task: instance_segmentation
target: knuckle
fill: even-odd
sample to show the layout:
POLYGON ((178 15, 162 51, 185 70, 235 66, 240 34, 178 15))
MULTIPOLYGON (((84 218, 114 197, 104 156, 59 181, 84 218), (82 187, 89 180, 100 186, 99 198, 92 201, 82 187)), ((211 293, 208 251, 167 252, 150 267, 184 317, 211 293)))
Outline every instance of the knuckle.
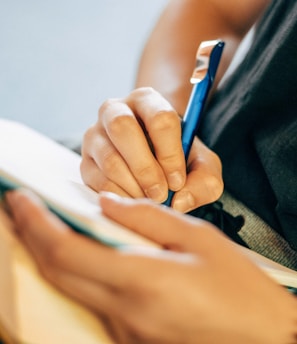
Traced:
POLYGON ((151 177, 155 175, 155 170, 154 166, 150 165, 145 165, 147 166, 138 166, 136 167, 134 172, 137 179, 141 181, 146 180, 147 180, 148 176, 152 176, 151 177))
POLYGON ((157 92, 154 88, 150 87, 141 87, 134 89, 130 94, 130 96, 134 97, 143 97, 152 95, 157 93, 157 92))
POLYGON ((118 137, 124 132, 125 132, 134 125, 135 125, 135 118, 132 116, 128 114, 122 114, 121 116, 117 116, 113 117, 111 121, 108 124, 108 129, 107 127, 110 136, 113 137, 118 137))
POLYGON ((83 137, 83 143, 86 142, 88 142, 93 135, 93 130, 94 126, 93 126, 88 129, 87 130, 84 134, 83 137))
POLYGON ((88 147, 90 143, 96 135, 96 126, 94 125, 87 129, 88 130, 84 133, 82 143, 82 152, 84 152, 86 147, 88 147))
POLYGON ((98 111, 98 118, 99 118, 104 115, 106 111, 107 111, 117 103, 119 102, 119 99, 115 98, 110 98, 106 100, 101 104, 101 105, 98 111))
POLYGON ((94 125, 91 127, 84 133, 81 148, 81 155, 83 160, 87 160, 92 158, 93 152, 96 148, 95 144, 99 135, 96 125, 94 125))
POLYGON ((119 159, 118 155, 113 152, 105 154, 105 155, 102 159, 102 168, 103 172, 107 175, 110 175, 118 168, 119 164, 119 159))
POLYGON ((150 125, 152 130, 155 131, 169 131, 175 129, 180 129, 180 121, 177 115, 174 111, 167 111, 163 110, 156 113, 152 119, 150 125))
POLYGON ((223 179, 213 175, 211 175, 205 180, 210 199, 212 200, 210 201, 215 201, 222 195, 224 187, 223 179))

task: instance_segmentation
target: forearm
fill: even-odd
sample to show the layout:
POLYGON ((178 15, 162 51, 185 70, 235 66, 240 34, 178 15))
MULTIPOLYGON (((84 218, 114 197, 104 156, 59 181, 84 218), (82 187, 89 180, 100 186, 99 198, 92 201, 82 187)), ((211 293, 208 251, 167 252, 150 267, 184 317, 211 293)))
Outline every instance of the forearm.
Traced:
POLYGON ((238 5, 238 1, 225 1, 222 6, 222 1, 210 0, 172 0, 166 7, 147 42, 140 60, 136 83, 136 87, 145 86, 152 86, 165 96, 180 114, 184 112, 191 88, 189 79, 194 66, 196 51, 201 41, 221 38, 227 43, 217 76, 217 82, 227 68, 241 40, 263 10, 268 2, 267 0, 241 1, 238 5))

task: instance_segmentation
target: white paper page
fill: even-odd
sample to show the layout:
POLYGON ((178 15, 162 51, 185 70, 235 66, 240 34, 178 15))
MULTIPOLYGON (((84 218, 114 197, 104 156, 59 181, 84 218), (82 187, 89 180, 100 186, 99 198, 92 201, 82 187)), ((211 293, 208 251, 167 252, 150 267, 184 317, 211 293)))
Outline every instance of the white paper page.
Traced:
POLYGON ((115 223, 102 216, 98 201, 98 194, 86 186, 82 181, 79 168, 82 157, 75 153, 27 127, 15 122, 0 119, 0 175, 13 181, 17 184, 25 185, 39 194, 52 206, 58 209, 71 220, 75 219, 77 223, 86 225, 90 229, 101 236, 103 242, 112 244, 116 246, 121 243, 141 245, 153 245, 151 242, 115 223))

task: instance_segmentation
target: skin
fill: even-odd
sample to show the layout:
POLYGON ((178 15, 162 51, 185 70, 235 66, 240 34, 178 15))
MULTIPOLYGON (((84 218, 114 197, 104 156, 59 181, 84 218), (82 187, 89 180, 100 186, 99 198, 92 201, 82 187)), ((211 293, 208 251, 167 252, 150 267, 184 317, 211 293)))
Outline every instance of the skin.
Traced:
POLYGON ((297 300, 265 275, 240 252, 234 244, 227 239, 214 227, 206 222, 183 215, 168 208, 158 206, 146 200, 138 201, 109 194, 102 194, 100 204, 105 215, 136 232, 154 241, 166 250, 149 250, 130 248, 120 251, 103 246, 74 232, 47 210, 36 196, 24 191, 15 191, 7 194, 6 198, 14 220, 17 235, 34 257, 42 274, 59 289, 88 307, 104 320, 116 343, 188 343, 215 344, 219 343, 288 344, 297 343, 297 300))
POLYGON ((221 166, 218 158, 197 139, 194 144, 186 171, 179 144, 180 138, 180 125, 177 113, 183 113, 189 91, 186 83, 197 46, 190 42, 220 37, 229 42, 220 73, 224 71, 238 43, 266 6, 267 1, 255 0, 234 1, 196 0, 172 0, 148 42, 143 55, 137 80, 137 86, 153 86, 165 96, 167 101, 155 90, 146 87, 135 90, 127 98, 110 100, 100 108, 98 121, 87 133, 84 139, 82 173, 85 182, 98 190, 106 190, 130 197, 124 199, 117 196, 103 193, 100 200, 103 213, 111 219, 152 240, 165 250, 161 251, 131 248, 121 251, 108 248, 75 233, 48 211, 35 195, 15 191, 7 194, 7 200, 18 236, 34 257, 43 275, 59 289, 91 309, 103 319, 117 343, 189 343, 214 344, 221 343, 297 344, 297 300, 271 280, 253 264, 226 238, 211 224, 181 214, 171 209, 161 207, 147 200, 133 200, 132 198, 147 196, 158 202, 164 200, 167 187, 177 191, 173 207, 184 212, 194 205, 204 204, 217 198, 222 191, 221 166), (167 100, 174 104, 175 111, 167 100))
POLYGON ((223 182, 221 178, 221 167, 219 159, 196 138, 186 167, 182 150, 180 120, 177 114, 183 114, 192 87, 188 81, 194 67, 197 46, 204 40, 220 38, 227 42, 218 73, 217 82, 221 78, 241 40, 266 7, 269 1, 265 0, 222 1, 216 0, 175 0, 170 2, 161 16, 146 44, 139 65, 136 81, 136 89, 125 98, 108 100, 100 107, 97 122, 86 132, 83 142, 81 172, 84 182, 97 191, 109 191, 125 196, 136 198, 148 197, 159 203, 167 200, 168 188, 176 192, 171 204, 173 208, 182 212, 187 212, 197 207, 218 200, 223 190, 223 182))
POLYGON ((110 191, 123 196, 137 198, 148 197, 157 202, 162 202, 166 200, 169 189, 177 191, 173 199, 172 208, 185 212, 204 204, 214 201, 220 196, 223 190, 222 171, 220 159, 197 138, 195 140, 188 161, 187 171, 181 143, 181 129, 180 120, 176 112, 168 102, 157 92, 150 88, 141 88, 133 91, 126 98, 109 100, 104 103, 99 110, 99 120, 85 133, 82 149, 81 173, 85 183, 97 191, 110 191))
POLYGON ((189 98, 191 87, 189 80, 194 67, 197 48, 202 41, 221 38, 226 43, 216 79, 218 83, 228 67, 238 46, 248 31, 261 15, 271 0, 243 0, 239 1, 233 0, 171 0, 160 17, 145 45, 140 61, 136 79, 136 87, 153 87, 158 91, 172 104, 179 114, 183 114, 189 98))

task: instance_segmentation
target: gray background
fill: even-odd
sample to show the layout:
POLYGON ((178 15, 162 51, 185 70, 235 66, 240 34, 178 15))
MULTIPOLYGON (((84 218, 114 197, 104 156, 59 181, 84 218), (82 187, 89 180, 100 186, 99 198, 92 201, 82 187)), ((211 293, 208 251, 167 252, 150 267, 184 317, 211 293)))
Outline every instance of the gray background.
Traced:
POLYGON ((145 41, 167 0, 53 0, 49 1, 25 0, 0 0, 0 117, 18 120, 55 139, 67 139, 80 138, 88 127, 96 120, 98 107, 106 98, 125 96, 133 87, 136 68, 145 41))

